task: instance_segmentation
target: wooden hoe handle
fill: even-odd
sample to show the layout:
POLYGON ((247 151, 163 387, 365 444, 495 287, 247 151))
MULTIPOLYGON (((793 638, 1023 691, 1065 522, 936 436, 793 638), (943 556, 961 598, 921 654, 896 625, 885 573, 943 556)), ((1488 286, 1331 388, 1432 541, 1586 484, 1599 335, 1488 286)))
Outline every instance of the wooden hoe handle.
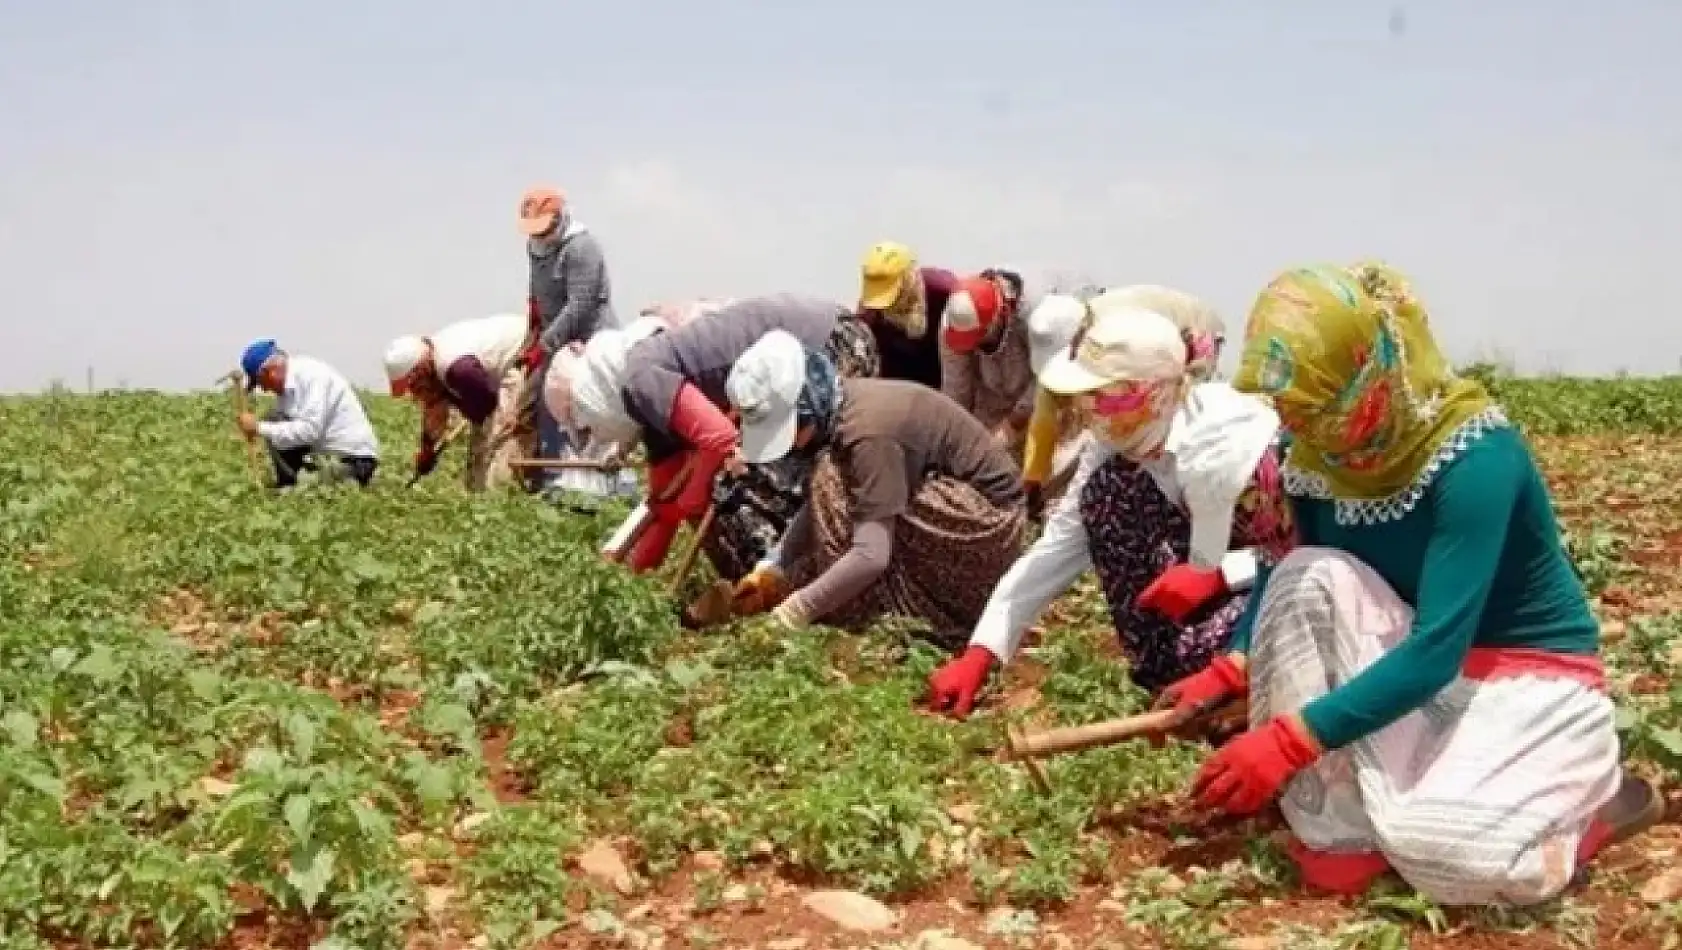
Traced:
MULTIPOLYGON (((229 382, 233 394, 236 417, 245 415, 249 409, 243 372, 239 369, 231 370, 223 379, 229 382)), ((253 484, 261 487, 262 479, 257 454, 256 438, 241 433, 246 446, 246 453, 248 460, 248 467, 253 484)))
POLYGON ((1115 744, 1135 738, 1163 734, 1182 724, 1184 716, 1173 708, 1128 717, 1077 726, 1058 728, 1023 734, 1014 735, 1004 751, 1006 760, 1027 760, 1115 744))
POLYGON ((717 512, 715 505, 709 505, 687 549, 684 553, 670 582, 669 593, 674 597, 681 591, 693 564, 711 528, 717 512))
POLYGON ((540 458, 519 458, 508 460, 508 467, 516 469, 539 469, 561 471, 581 471, 616 472, 633 466, 605 461, 577 460, 564 460, 540 458))

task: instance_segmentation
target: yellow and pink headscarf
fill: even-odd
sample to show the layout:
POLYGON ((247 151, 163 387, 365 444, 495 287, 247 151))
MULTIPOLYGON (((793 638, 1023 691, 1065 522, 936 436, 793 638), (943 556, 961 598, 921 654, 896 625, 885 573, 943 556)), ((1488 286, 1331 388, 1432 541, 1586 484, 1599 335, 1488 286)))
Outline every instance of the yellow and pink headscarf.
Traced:
POLYGON ((1436 344, 1425 313, 1402 275, 1382 264, 1364 263, 1351 266, 1324 265, 1293 269, 1275 278, 1257 298, 1247 323, 1241 365, 1233 384, 1239 389, 1269 396, 1293 439, 1287 463, 1303 473, 1323 479, 1332 498, 1350 500, 1383 499, 1407 489, 1429 465, 1441 446, 1467 421, 1493 405, 1481 384, 1457 375, 1436 344))

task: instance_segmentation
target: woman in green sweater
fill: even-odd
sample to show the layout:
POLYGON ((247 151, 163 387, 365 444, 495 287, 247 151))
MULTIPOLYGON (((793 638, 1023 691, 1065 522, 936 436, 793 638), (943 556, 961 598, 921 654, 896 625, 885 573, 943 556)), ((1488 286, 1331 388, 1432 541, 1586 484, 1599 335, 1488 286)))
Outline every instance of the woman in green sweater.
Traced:
POLYGON ((1297 548, 1260 571, 1226 656, 1166 691, 1163 703, 1190 710, 1248 694, 1251 729, 1212 754, 1192 784, 1200 804, 1238 814, 1257 812, 1276 795, 1295 836, 1291 849, 1307 884, 1356 893, 1387 869, 1443 904, 1531 904, 1553 898, 1596 851, 1656 821, 1663 803, 1649 785, 1621 770, 1612 703, 1605 694, 1596 623, 1560 542, 1548 491, 1525 443, 1478 383, 1456 376, 1434 343, 1425 314, 1399 274, 1379 265, 1304 268, 1281 275, 1261 293, 1251 313, 1236 388, 1270 396, 1292 441, 1283 475, 1299 534, 1297 548))

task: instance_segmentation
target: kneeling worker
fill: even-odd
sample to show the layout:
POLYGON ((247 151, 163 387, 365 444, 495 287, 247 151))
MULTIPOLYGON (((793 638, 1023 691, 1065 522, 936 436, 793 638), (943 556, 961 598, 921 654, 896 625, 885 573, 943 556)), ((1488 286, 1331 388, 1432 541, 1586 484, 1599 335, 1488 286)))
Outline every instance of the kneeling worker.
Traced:
POLYGON ((260 422, 252 412, 241 413, 237 423, 247 439, 263 438, 274 469, 276 489, 293 488, 301 470, 318 470, 320 457, 335 458, 347 475, 366 488, 378 467, 379 444, 354 387, 339 371, 319 360, 304 355, 290 356, 270 338, 248 345, 240 361, 249 391, 259 387, 279 397, 274 409, 260 422))

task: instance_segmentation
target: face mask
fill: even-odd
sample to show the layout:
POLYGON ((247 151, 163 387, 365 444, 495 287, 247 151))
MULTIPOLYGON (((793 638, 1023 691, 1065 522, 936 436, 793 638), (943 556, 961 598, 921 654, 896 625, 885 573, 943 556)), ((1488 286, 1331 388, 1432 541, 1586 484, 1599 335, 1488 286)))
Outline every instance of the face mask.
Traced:
POLYGON ((528 238, 528 252, 535 257, 546 257, 558 249, 571 225, 571 217, 570 210, 563 210, 550 230, 542 234, 528 238))
POLYGON ((1089 430, 1116 453, 1136 462, 1156 456, 1166 441, 1172 423, 1174 403, 1179 387, 1169 383, 1129 383, 1114 385, 1084 397, 1089 430))

